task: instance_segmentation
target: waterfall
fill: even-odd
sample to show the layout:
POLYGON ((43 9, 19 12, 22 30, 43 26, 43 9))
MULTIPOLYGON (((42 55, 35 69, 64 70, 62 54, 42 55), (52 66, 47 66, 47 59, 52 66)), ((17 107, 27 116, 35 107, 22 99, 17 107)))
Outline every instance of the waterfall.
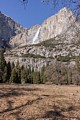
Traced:
POLYGON ((35 40, 36 41, 39 35, 40 29, 39 27, 33 39, 33 42, 31 43, 36 44, 35 40))

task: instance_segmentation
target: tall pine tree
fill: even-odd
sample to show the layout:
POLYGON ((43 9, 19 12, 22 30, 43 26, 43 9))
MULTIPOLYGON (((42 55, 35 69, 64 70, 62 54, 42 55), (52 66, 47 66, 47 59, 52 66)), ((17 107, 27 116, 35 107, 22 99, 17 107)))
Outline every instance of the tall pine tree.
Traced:
POLYGON ((5 66, 6 62, 5 62, 3 50, 0 50, 0 70, 3 71, 4 71, 5 66))

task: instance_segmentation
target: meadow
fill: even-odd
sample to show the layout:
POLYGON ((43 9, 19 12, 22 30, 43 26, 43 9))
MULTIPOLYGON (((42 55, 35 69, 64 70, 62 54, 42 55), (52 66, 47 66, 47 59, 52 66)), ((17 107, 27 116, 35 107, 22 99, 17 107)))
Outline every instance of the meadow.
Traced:
POLYGON ((21 85, 11 84, 13 85, 5 84, 0 84, 0 120, 80 120, 80 87, 78 86, 65 86, 41 84, 33 84, 21 85))

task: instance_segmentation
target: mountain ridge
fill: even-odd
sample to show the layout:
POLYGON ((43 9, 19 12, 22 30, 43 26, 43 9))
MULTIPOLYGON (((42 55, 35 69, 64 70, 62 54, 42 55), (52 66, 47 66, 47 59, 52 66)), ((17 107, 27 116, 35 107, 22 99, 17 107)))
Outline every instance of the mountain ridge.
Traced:
POLYGON ((14 47, 15 47, 14 44, 15 42, 16 46, 23 46, 23 44, 22 44, 25 40, 25 44, 27 45, 32 44, 36 44, 40 42, 44 41, 48 39, 56 37, 58 35, 64 33, 62 32, 66 32, 69 27, 74 24, 74 26, 78 28, 79 30, 80 28, 80 19, 78 18, 77 17, 77 16, 73 14, 71 10, 67 8, 64 8, 62 9, 56 14, 48 18, 44 21, 43 22, 41 25, 35 25, 33 26, 29 29, 28 29, 27 33, 21 33, 21 35, 18 35, 14 37, 14 38, 10 40, 10 45, 14 47), (20 40, 19 44, 20 43, 22 43, 18 45, 18 43, 16 42, 13 41, 18 41, 16 40, 20 40), (79 19, 79 22, 76 20, 79 19))
POLYGON ((8 16, 4 15, 1 11, 0 14, 0 44, 1 42, 3 47, 4 46, 4 42, 2 41, 6 41, 8 44, 8 42, 10 39, 18 34, 19 34, 24 31, 26 31, 26 29, 22 27, 19 23, 15 22, 13 19, 8 16))

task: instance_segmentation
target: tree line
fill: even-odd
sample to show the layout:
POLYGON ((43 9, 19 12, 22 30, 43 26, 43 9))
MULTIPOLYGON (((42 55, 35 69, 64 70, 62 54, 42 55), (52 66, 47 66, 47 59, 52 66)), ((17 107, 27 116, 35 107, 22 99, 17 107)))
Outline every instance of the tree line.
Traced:
POLYGON ((4 53, 3 55, 4 51, 2 49, 0 52, 0 83, 13 83, 24 84, 28 83, 35 84, 41 84, 46 83, 50 84, 63 85, 70 85, 68 84, 76 85, 80 85, 80 57, 77 57, 75 61, 76 64, 74 65, 67 65, 68 63, 67 61, 67 64, 64 64, 64 62, 58 61, 54 62, 54 64, 49 65, 45 67, 44 65, 41 70, 42 71, 35 71, 33 67, 32 69, 29 65, 28 67, 20 66, 20 64, 18 60, 16 66, 13 61, 12 63, 8 62, 7 64, 4 58, 4 53))
POLYGON ((80 85, 80 58, 76 58, 75 62, 75 66, 74 63, 70 65, 70 62, 69 65, 67 61, 65 65, 65 62, 57 61, 53 64, 49 65, 46 69, 44 73, 45 78, 45 82, 51 82, 52 84, 61 85, 71 85, 69 84, 74 85, 80 85))
POLYGON ((10 62, 6 63, 6 61, 5 61, 3 52, 5 51, 1 50, 0 53, 0 83, 22 83, 20 84, 30 83, 35 84, 33 83, 38 84, 43 83, 43 75, 45 68, 45 66, 42 67, 41 71, 34 71, 34 68, 31 68, 29 65, 28 67, 26 66, 27 67, 21 66, 20 65, 18 60, 16 66, 13 61, 11 64, 10 62))

